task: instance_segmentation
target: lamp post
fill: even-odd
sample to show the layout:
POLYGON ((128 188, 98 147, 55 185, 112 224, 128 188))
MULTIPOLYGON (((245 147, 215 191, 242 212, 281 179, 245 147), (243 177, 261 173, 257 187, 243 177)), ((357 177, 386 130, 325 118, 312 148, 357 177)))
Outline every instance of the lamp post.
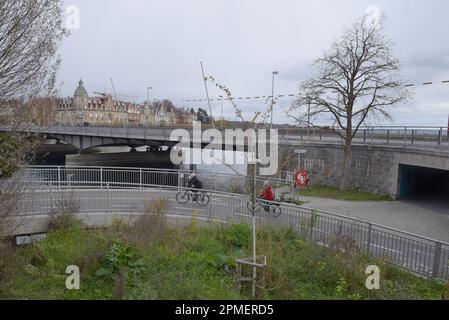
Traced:
POLYGON ((271 118, 270 129, 272 128, 273 124, 273 118, 274 100, 274 83, 275 75, 279 74, 279 72, 277 71, 273 71, 272 74, 272 92, 271 99, 272 97, 271 112, 271 118))
POLYGON ((149 104, 149 91, 153 89, 154 88, 150 86, 150 87, 145 88, 147 89, 147 104, 149 104))
POLYGON ((223 123, 224 119, 223 115, 223 111, 224 97, 221 95, 218 96, 221 98, 221 129, 223 129, 223 123))

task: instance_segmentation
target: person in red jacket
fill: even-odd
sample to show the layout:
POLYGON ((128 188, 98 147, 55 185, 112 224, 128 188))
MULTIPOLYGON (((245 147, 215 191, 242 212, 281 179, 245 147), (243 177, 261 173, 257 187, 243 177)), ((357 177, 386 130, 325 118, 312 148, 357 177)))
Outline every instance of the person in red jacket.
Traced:
POLYGON ((264 188, 260 195, 260 198, 264 199, 264 200, 272 202, 273 200, 274 202, 274 192, 272 187, 269 181, 265 181, 264 184, 264 188))
POLYGON ((273 189, 269 181, 265 181, 264 184, 264 188, 262 192, 261 192, 259 196, 262 200, 263 198, 262 205, 263 208, 267 213, 270 209, 270 203, 268 202, 273 202, 275 199, 275 197, 273 189))

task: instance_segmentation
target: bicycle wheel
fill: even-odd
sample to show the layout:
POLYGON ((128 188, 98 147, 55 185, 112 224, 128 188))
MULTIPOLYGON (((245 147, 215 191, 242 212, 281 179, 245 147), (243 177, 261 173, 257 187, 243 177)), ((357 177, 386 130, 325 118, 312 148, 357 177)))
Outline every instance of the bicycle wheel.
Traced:
POLYGON ((201 206, 207 206, 210 200, 210 199, 209 195, 203 193, 203 194, 198 195, 197 199, 197 203, 201 206))
POLYGON ((188 192, 184 191, 179 191, 176 195, 176 201, 181 204, 185 204, 186 203, 190 200, 190 196, 188 192))
POLYGON ((282 213, 282 211, 280 205, 278 205, 272 204, 270 210, 271 215, 274 217, 279 217, 282 213))

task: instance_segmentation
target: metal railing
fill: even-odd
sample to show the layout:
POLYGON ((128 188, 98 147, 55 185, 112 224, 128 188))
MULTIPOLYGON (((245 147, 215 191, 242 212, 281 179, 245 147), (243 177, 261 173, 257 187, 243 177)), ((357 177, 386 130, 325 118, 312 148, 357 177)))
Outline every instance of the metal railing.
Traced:
MULTIPOLYGON (((31 182, 50 182, 60 187, 87 187, 104 188, 107 183, 113 183, 114 186, 124 188, 137 188, 147 185, 177 186, 181 187, 185 186, 187 180, 192 170, 162 169, 151 168, 115 167, 68 166, 29 166, 23 168, 24 180, 31 182)), ((252 183, 252 178, 244 174, 240 175, 235 174, 210 172, 206 171, 196 170, 198 176, 203 182, 205 190, 226 192, 240 194, 249 194, 252 183)), ((259 185, 264 181, 269 180, 275 185, 288 185, 293 183, 293 177, 291 172, 283 172, 280 177, 257 177, 257 181, 259 185)))
MULTIPOLYGON (((94 181, 84 181, 82 186, 54 180, 39 181, 35 180, 24 182, 24 195, 18 205, 19 214, 29 216, 54 213, 61 201, 65 199, 77 200, 81 212, 93 214, 124 213, 137 213, 144 212, 149 200, 163 199, 167 202, 166 210, 167 214, 193 216, 210 220, 245 223, 250 223, 252 216, 247 205, 250 198, 246 195, 208 190, 211 199, 208 206, 200 207, 192 203, 181 205, 176 202, 174 194, 183 187, 130 182, 125 185, 121 182, 109 182, 103 181, 102 185, 94 181)), ((261 223, 291 227, 311 241, 325 245, 349 246, 358 251, 368 253, 375 257, 387 259, 390 263, 429 278, 449 279, 449 243, 444 242, 416 235, 391 228, 328 212, 282 203, 276 203, 282 207, 282 214, 276 218, 267 215, 261 210, 256 219, 261 223)))
MULTIPOLYGON (((401 127, 374 126, 370 127, 362 127, 354 134, 353 143, 358 143, 380 145, 414 146, 428 148, 430 147, 445 150, 449 149, 449 131, 448 127, 429 127, 421 126, 401 127)), ((280 132, 280 136, 284 139, 289 140, 306 140, 328 142, 343 142, 343 138, 344 134, 343 130, 339 129, 324 127, 311 127, 309 128, 286 129, 286 132, 280 132)))

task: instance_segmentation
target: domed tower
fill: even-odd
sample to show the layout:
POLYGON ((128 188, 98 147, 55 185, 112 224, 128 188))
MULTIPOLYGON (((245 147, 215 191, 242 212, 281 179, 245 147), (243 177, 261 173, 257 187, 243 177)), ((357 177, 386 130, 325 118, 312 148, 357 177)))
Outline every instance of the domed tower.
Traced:
POLYGON ((81 81, 80 79, 79 84, 74 93, 73 105, 75 110, 84 110, 87 108, 88 102, 88 96, 87 91, 84 86, 82 79, 81 81))

